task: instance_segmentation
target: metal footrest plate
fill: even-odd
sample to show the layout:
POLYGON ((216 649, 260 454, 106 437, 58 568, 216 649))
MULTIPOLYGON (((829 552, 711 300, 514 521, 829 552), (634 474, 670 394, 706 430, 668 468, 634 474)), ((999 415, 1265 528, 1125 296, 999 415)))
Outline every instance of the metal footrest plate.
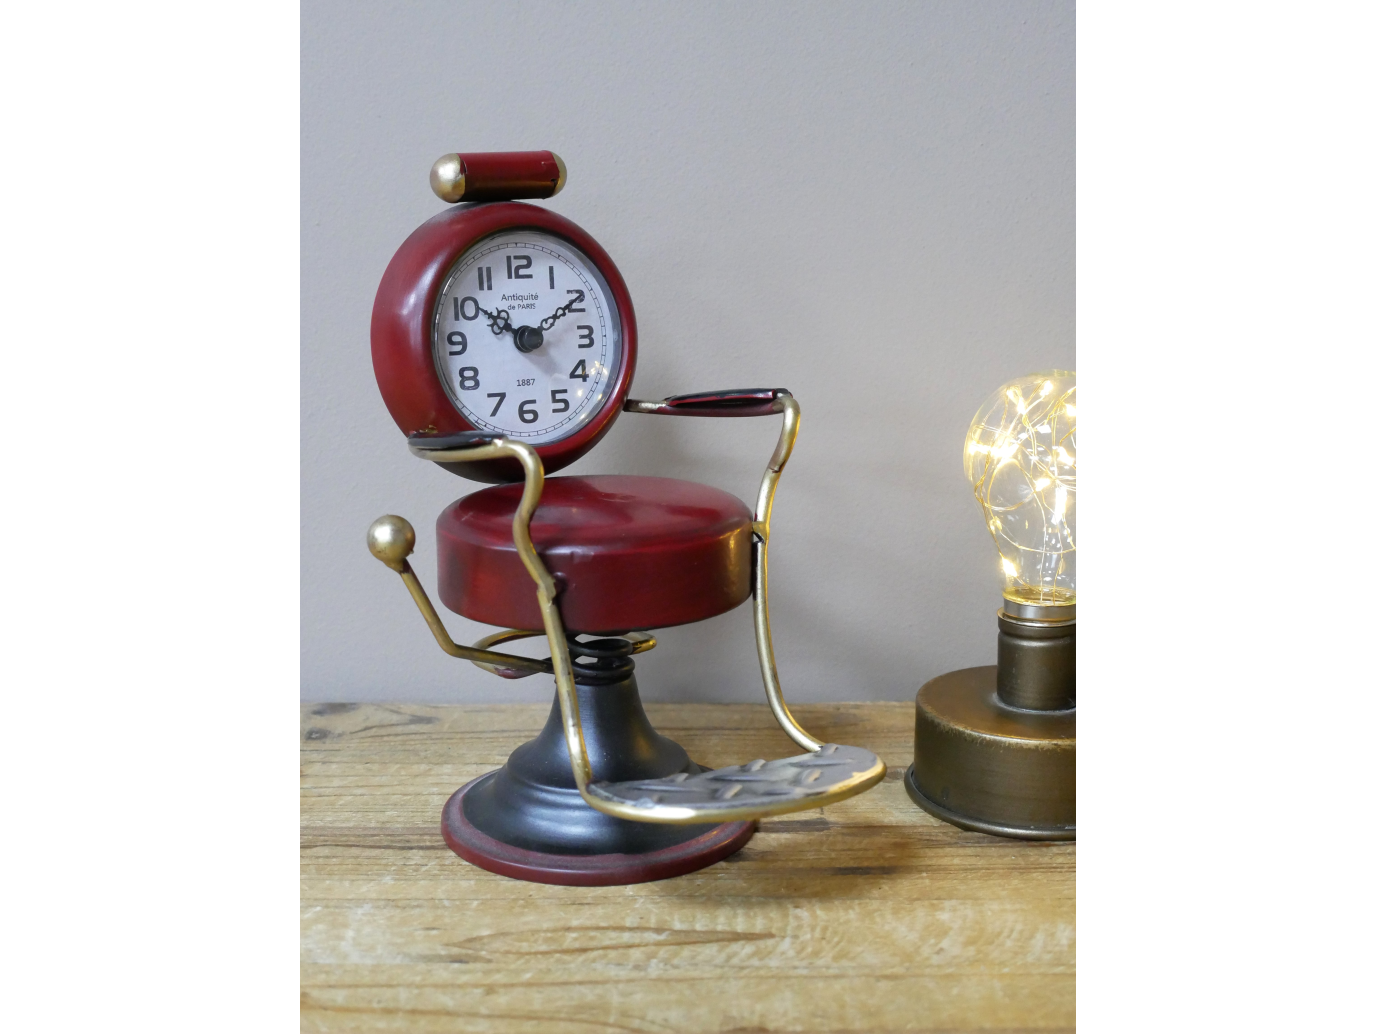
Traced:
POLYGON ((640 821, 674 823, 739 821, 822 807, 864 791, 879 782, 885 774, 885 764, 873 753, 860 747, 826 744, 813 753, 770 761, 759 759, 743 764, 702 772, 696 775, 680 774, 662 779, 590 784, 587 792, 601 800, 634 810, 634 818, 640 821))

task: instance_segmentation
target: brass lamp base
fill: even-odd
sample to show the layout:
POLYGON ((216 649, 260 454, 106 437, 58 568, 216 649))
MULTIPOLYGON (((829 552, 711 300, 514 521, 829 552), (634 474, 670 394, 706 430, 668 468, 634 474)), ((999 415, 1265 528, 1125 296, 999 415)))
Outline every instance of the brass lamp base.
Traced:
POLYGON ((995 665, 952 671, 928 682, 918 693, 915 738, 915 762, 905 773, 904 786, 912 801, 935 817, 962 828, 993 835, 1032 840, 1075 840, 1075 711, 1039 712, 1008 708, 997 699, 995 665))

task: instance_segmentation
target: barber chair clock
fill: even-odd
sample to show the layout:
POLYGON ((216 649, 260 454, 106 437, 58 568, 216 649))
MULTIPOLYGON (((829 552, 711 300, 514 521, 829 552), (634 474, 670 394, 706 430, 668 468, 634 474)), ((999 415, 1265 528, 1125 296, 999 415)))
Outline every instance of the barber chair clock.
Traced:
POLYGON ((880 782, 886 766, 868 749, 819 742, 789 714, 778 679, 769 627, 766 556, 774 491, 798 435, 799 405, 783 388, 712 391, 645 402, 628 398, 638 350, 630 293, 610 257, 589 234, 558 214, 514 199, 551 197, 565 183, 564 163, 548 151, 444 156, 430 176, 439 197, 459 204, 423 224, 401 246, 382 277, 371 322, 374 369, 383 399, 415 455, 464 477, 494 485, 459 499, 440 514, 436 526, 440 600, 461 616, 501 628, 469 648, 453 643, 406 559, 416 542, 413 528, 399 516, 379 517, 367 534, 372 553, 400 574, 442 649, 504 678, 553 674, 556 695, 545 731, 513 753, 504 767, 458 788, 443 810, 442 830, 452 850, 475 865, 519 879, 574 885, 624 884, 675 876, 711 864, 743 846, 761 817, 833 804, 880 782), (656 645, 650 631, 699 621, 751 602, 766 700, 784 730, 805 754, 706 771, 651 727, 639 701, 633 658, 656 645), (781 438, 766 467, 755 509, 719 489, 669 478, 615 475, 546 477, 589 452, 623 412, 659 416, 782 417, 781 438), (549 658, 524 657, 492 649, 506 641, 544 636, 549 658))

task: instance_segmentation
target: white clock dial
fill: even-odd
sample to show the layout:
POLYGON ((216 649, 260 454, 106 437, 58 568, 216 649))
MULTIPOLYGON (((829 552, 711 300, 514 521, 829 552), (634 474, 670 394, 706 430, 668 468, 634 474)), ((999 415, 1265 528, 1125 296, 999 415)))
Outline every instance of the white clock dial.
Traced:
POLYGON ((564 439, 584 426, 606 403, 622 363, 621 324, 606 282, 582 251, 558 237, 531 230, 515 230, 490 236, 467 250, 444 282, 434 317, 433 340, 436 365, 450 399, 474 427, 536 445, 564 439), (491 319, 505 310, 510 328, 494 334, 491 319), (517 347, 517 335, 524 329, 523 345, 543 339, 527 352, 517 347), (546 322, 566 305, 568 310, 550 325, 546 322))

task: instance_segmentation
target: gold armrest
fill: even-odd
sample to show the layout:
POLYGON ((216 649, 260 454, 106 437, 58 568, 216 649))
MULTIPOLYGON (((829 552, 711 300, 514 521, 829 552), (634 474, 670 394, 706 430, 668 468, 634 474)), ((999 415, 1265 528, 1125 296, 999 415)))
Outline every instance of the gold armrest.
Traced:
POLYGON ((779 679, 772 640, 768 606, 768 545, 773 502, 779 478, 793 450, 800 424, 800 406, 786 389, 760 389, 751 391, 719 392, 681 396, 655 401, 628 400, 623 408, 628 412, 667 415, 740 417, 781 413, 784 417, 779 440, 762 478, 752 523, 753 535, 752 543, 754 580, 752 588, 754 620, 758 656, 767 699, 772 712, 787 735, 804 750, 815 751, 824 745, 800 727, 788 708, 779 679))
POLYGON ((778 481, 796 442, 800 421, 800 406, 784 388, 683 395, 656 401, 627 400, 624 411, 658 415, 727 417, 761 416, 776 413, 784 417, 779 439, 762 478, 752 522, 753 577, 752 594, 757 653, 767 700, 774 716, 785 733, 809 754, 768 762, 761 760, 690 776, 679 775, 666 779, 595 785, 591 792, 618 805, 614 814, 644 821, 673 822, 726 821, 761 817, 826 806, 866 790, 882 780, 887 767, 873 752, 857 747, 821 743, 804 730, 789 711, 779 678, 771 633, 768 603, 768 547, 773 503, 778 481))

